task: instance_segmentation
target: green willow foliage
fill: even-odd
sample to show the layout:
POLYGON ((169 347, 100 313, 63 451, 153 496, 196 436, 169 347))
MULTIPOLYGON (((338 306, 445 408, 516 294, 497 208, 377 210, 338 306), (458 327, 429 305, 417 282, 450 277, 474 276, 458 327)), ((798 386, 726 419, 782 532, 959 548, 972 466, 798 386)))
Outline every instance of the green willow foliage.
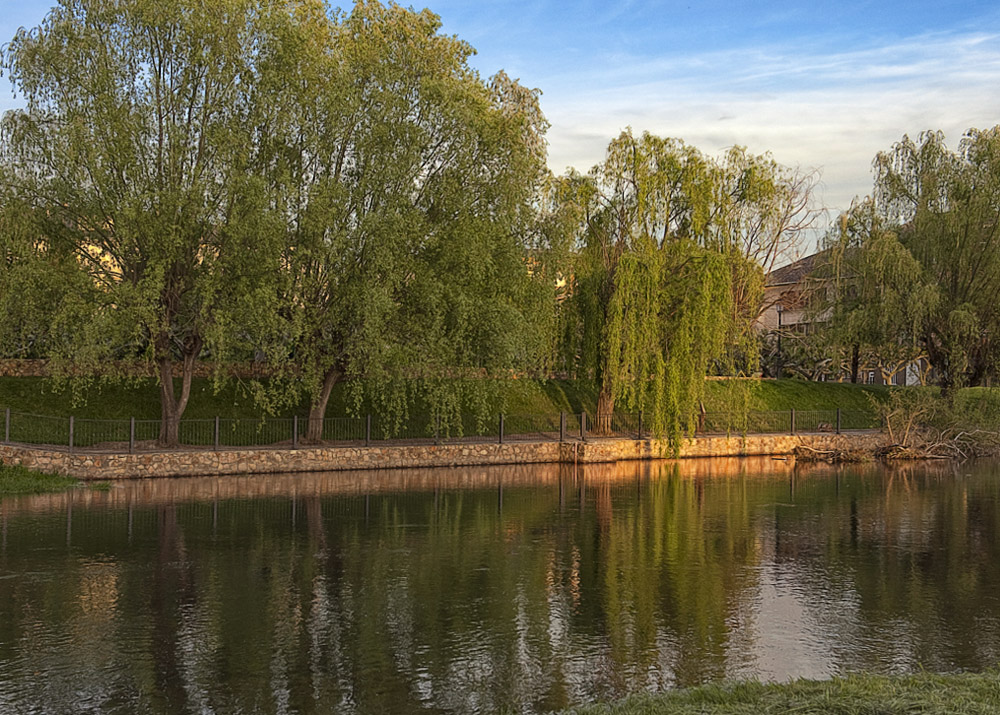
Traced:
POLYGON ((985 131, 969 130, 955 152, 948 149, 940 132, 925 132, 915 141, 907 137, 876 157, 874 197, 856 205, 844 219, 833 248, 841 263, 833 324, 841 338, 868 348, 876 359, 883 353, 896 360, 923 354, 933 367, 939 384, 946 388, 981 384, 1000 369, 1000 305, 995 298, 1000 292, 1000 126, 985 131))
POLYGON ((768 157, 754 157, 734 148, 722 161, 714 161, 679 140, 659 138, 647 133, 637 138, 628 130, 610 144, 605 161, 584 177, 568 176, 577 188, 574 197, 581 207, 581 249, 566 317, 565 349, 568 363, 597 379, 600 388, 596 429, 605 430, 616 403, 646 411, 651 428, 676 440, 684 430, 692 431, 706 375, 750 373, 756 371, 759 351, 753 326, 763 293, 763 262, 772 264, 810 221, 810 180, 777 165, 768 157))
POLYGON ((816 302, 817 317, 829 323, 821 336, 826 349, 842 359, 857 354, 860 363, 879 369, 885 382, 924 354, 920 339, 922 325, 929 307, 937 301, 936 291, 922 280, 921 268, 901 242, 897 232, 889 228, 879 216, 873 203, 869 200, 857 203, 843 217, 832 241, 828 241, 828 260, 817 270, 817 278, 831 287, 822 289, 822 299, 816 302))

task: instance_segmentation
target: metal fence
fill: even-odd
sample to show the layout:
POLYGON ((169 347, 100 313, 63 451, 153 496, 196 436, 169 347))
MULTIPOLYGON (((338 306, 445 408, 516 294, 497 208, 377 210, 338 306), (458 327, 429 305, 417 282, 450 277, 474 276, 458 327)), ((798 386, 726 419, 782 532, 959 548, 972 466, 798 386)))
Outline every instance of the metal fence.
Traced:
POLYGON ((841 432, 847 430, 863 430, 874 429, 880 426, 879 419, 868 411, 833 409, 825 410, 791 410, 783 411, 752 411, 745 415, 717 412, 702 413, 698 421, 697 432, 709 434, 740 434, 747 433, 768 434, 806 432, 841 432))
MULTIPOLYGON (((409 415, 406 419, 393 421, 372 415, 356 418, 338 417, 322 419, 322 424, 311 424, 307 417, 186 419, 179 422, 179 441, 181 448, 211 450, 235 448, 297 448, 319 444, 334 446, 360 446, 378 443, 425 444, 545 441, 575 441, 606 438, 641 439, 655 436, 641 413, 586 414, 565 412, 552 414, 463 414, 447 419, 431 415, 409 415)), ((38 445, 62 450, 111 453, 151 451, 159 449, 160 420, 118 420, 47 416, 3 409, 3 444, 38 445)), ((861 410, 835 410, 750 412, 744 415, 714 412, 702 413, 697 420, 697 434, 794 434, 798 432, 837 432, 878 428, 877 417, 861 410)))

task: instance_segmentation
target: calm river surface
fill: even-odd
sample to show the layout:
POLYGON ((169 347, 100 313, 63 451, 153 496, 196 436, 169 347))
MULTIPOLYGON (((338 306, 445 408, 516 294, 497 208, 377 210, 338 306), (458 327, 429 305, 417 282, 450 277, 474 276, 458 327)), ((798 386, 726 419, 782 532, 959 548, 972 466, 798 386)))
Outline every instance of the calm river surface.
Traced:
POLYGON ((888 672, 980 670, 1000 663, 1000 463, 805 468, 774 460, 699 460, 580 468, 545 466, 146 481, 116 484, 109 492, 84 491, 0 501, 0 712, 343 713, 544 711, 641 690, 660 690, 725 678, 823 678, 854 671, 888 672))

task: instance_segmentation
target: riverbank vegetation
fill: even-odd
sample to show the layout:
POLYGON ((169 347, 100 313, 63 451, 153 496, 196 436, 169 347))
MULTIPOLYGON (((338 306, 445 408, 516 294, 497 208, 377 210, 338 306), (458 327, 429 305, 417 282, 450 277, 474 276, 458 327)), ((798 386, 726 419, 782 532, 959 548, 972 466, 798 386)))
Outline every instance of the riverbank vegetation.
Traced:
POLYGON ((0 497, 23 494, 31 494, 62 491, 80 484, 77 480, 52 474, 45 474, 33 471, 19 465, 9 466, 0 464, 0 497))
MULTIPOLYGON (((759 325, 767 271, 799 252, 820 211, 813 198, 817 177, 736 146, 715 158, 677 139, 624 130, 590 171, 553 176, 546 167, 546 122, 535 90, 499 72, 485 79, 469 65, 473 47, 442 32, 438 16, 372 0, 338 11, 322 0, 290 4, 232 0, 224 16, 191 0, 161 2, 154 12, 141 0, 62 0, 37 28, 20 30, 2 52, 0 65, 26 103, 3 117, 0 146, 0 357, 43 358, 73 397, 21 406, 13 387, 11 405, 46 415, 93 409, 103 416, 159 419, 159 443, 177 445, 181 417, 305 414, 304 442, 319 440, 323 416, 374 413, 398 429, 412 412, 429 413, 446 430, 473 413, 589 411, 595 434, 610 426, 616 410, 644 414, 644 425, 670 440, 693 430, 706 410, 745 415, 754 410, 849 408, 857 390, 834 400, 811 391, 737 381, 722 387, 704 377, 749 377, 761 371, 759 325), (263 363, 268 379, 234 380, 225 364, 263 363), (577 375, 575 383, 511 379, 536 374, 577 375), (126 368, 144 362, 156 380, 137 381, 126 368), (210 382, 194 378, 204 364, 214 373, 210 382)), ((970 133, 954 153, 932 132, 877 156, 874 198, 857 203, 828 238, 833 269, 815 319, 823 328, 785 341, 789 356, 806 337, 851 358, 855 379, 860 354, 903 370, 918 353, 947 390, 980 383, 996 372, 994 286, 995 232, 997 130, 970 133), (961 238, 957 254, 942 247, 961 238)))
POLYGON ((1000 183, 997 179, 1000 162, 1000 126, 985 130, 971 129, 953 150, 947 146, 942 132, 924 131, 915 140, 907 136, 874 158, 874 187, 871 196, 856 201, 827 236, 826 251, 814 266, 811 282, 812 319, 823 323, 823 329, 789 342, 800 345, 796 359, 809 366, 825 359, 827 369, 857 372, 860 363, 888 380, 901 373, 947 390, 991 384, 1000 365, 1000 317, 995 298, 1000 284, 1000 183))
POLYGON ((887 458, 915 458, 942 457, 963 459, 1000 454, 1000 390, 992 388, 968 388, 961 390, 944 390, 932 387, 916 387, 903 390, 894 390, 883 400, 872 405, 887 434, 889 443, 878 455, 887 458))
POLYGON ((860 715, 864 714, 901 715, 918 712, 924 715, 985 714, 1000 711, 1000 673, 991 672, 944 675, 924 673, 898 677, 870 675, 856 675, 824 681, 803 680, 785 684, 749 682, 709 685, 656 695, 637 695, 618 702, 576 708, 569 711, 578 715, 784 715, 791 712, 800 715, 860 715))
POLYGON ((244 384, 256 410, 273 415, 308 405, 307 442, 331 409, 372 410, 399 423, 411 409, 428 409, 445 427, 469 408, 484 414, 509 401, 503 379, 513 374, 559 372, 586 376, 598 385, 596 431, 617 407, 644 412, 652 429, 675 437, 692 427, 706 395, 706 374, 752 374, 757 366, 755 321, 766 270, 791 252, 817 212, 811 197, 816 178, 737 147, 717 159, 679 141, 625 131, 608 145, 607 158, 585 175, 552 176, 546 168, 546 123, 534 91, 499 73, 483 79, 468 63, 473 47, 442 32, 435 14, 364 1, 343 13, 318 0, 290 5, 234 0, 223 18, 201 4, 175 0, 153 13, 141 1, 59 3, 38 28, 21 30, 6 47, 1 63, 26 105, 5 115, 0 142, 2 269, 0 355, 43 358, 77 391, 127 378, 112 366, 138 358, 155 369, 161 444, 176 444, 180 418, 191 413, 198 364, 264 359, 271 377, 244 384))

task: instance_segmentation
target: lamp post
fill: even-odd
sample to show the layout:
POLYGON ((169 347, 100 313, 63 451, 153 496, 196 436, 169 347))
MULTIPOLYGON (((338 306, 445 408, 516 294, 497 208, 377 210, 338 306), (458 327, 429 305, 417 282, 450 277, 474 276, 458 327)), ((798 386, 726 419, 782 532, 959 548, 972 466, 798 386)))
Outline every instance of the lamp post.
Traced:
POLYGON ((783 306, 780 304, 776 304, 778 332, 777 333, 777 350, 775 372, 775 379, 779 379, 781 374, 782 364, 782 352, 781 343, 783 306))

